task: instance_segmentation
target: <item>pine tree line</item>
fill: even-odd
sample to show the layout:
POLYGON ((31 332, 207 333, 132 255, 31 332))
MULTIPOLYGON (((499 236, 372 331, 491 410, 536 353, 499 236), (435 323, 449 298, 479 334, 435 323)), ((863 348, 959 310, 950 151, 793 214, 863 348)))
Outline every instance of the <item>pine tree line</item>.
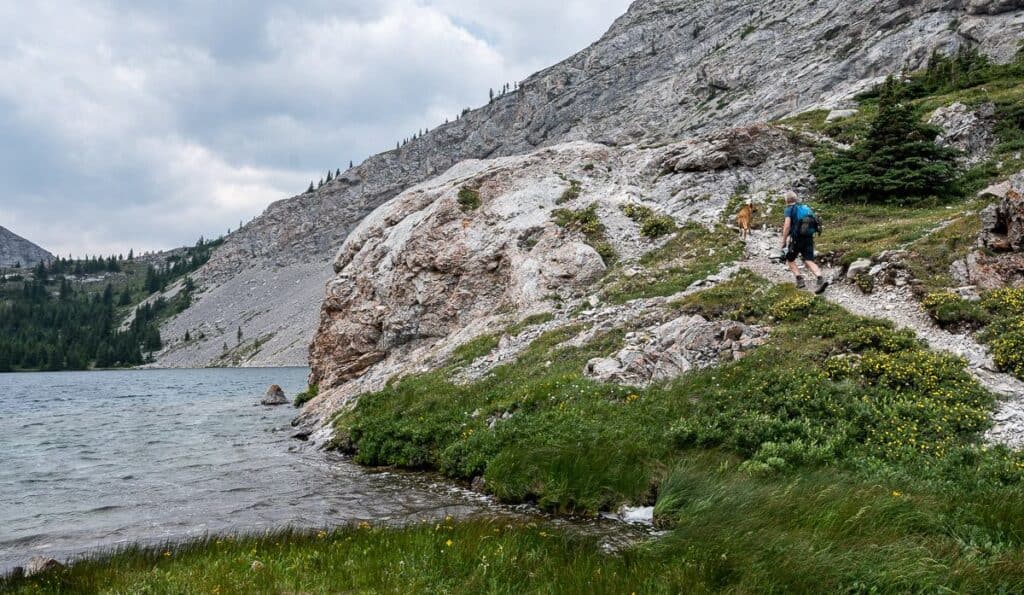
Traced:
POLYGON ((158 324, 166 317, 181 312, 191 305, 196 285, 187 275, 208 262, 213 250, 222 240, 211 242, 201 240, 183 254, 169 258, 166 267, 147 265, 144 277, 126 283, 118 295, 111 282, 99 293, 78 289, 66 275, 78 271, 99 272, 100 262, 105 272, 113 261, 121 268, 128 268, 126 262, 135 258, 132 252, 127 260, 119 257, 56 260, 35 266, 33 279, 18 277, 9 281, 0 281, 0 372, 14 369, 35 370, 76 370, 138 366, 146 362, 148 355, 163 348, 158 324), (161 297, 137 307, 132 323, 124 330, 119 327, 126 309, 143 297, 165 289, 169 284, 184 276, 183 288, 171 301, 161 297))

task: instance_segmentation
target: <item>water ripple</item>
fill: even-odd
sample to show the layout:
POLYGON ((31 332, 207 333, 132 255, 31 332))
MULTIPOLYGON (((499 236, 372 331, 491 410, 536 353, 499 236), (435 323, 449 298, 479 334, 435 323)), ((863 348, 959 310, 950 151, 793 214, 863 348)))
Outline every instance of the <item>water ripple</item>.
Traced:
POLYGON ((308 370, 301 369, 251 370, 145 371, 0 375, 0 451, 6 454, 0 477, 0 573, 36 554, 64 558, 137 541, 148 543, 201 536, 208 533, 261 531, 285 527, 321 528, 365 519, 426 520, 452 512, 482 511, 487 504, 454 495, 448 490, 406 479, 400 474, 374 474, 294 444, 288 436, 293 408, 267 409, 254 405, 269 384, 281 384, 290 395, 304 388, 308 370))

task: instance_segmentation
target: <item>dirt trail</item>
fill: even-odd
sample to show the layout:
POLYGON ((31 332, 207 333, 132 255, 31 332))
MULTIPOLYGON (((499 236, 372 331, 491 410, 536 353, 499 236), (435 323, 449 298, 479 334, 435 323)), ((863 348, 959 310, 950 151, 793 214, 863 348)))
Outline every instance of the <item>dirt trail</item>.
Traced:
MULTIPOLYGON (((836 281, 824 295, 826 299, 858 315, 889 320, 899 328, 912 330, 934 350, 949 352, 962 357, 968 362, 969 370, 982 386, 1002 397, 999 407, 993 416, 996 425, 986 434, 989 440, 1017 448, 1024 448, 1024 383, 1010 375, 998 372, 986 347, 978 343, 970 336, 951 333, 937 326, 913 296, 909 288, 885 287, 868 296, 851 284, 842 282, 838 270, 825 268, 826 277, 836 281)), ((772 259, 778 251, 776 232, 759 231, 753 233, 748 242, 744 260, 738 265, 776 283, 792 282, 792 277, 785 266, 772 259)))

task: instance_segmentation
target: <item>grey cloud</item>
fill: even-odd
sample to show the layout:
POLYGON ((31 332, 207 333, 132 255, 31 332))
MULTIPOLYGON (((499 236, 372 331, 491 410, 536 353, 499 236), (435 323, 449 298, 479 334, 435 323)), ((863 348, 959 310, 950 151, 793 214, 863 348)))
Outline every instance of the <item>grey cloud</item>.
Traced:
POLYGON ((464 107, 484 104, 487 91, 565 57, 596 39, 629 4, 624 0, 593 2, 427 0, 252 2, 189 0, 171 3, 146 0, 43 1, 0 4, 0 223, 54 251, 84 253, 168 248, 222 232, 259 213, 270 202, 300 191, 323 171, 392 147, 395 141, 425 127, 432 128, 464 107))

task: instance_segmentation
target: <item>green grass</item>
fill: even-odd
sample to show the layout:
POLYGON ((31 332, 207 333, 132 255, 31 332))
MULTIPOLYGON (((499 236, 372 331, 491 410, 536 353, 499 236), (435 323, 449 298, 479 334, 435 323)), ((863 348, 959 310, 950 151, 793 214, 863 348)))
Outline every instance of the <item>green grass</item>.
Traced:
POLYGON ((551 313, 542 313, 529 316, 526 318, 510 326, 506 330, 507 335, 517 336, 528 328, 546 323, 554 320, 554 315, 551 313))
POLYGON ((603 553, 595 537, 575 537, 550 526, 513 522, 473 521, 456 523, 426 524, 400 529, 350 527, 327 533, 283 533, 265 537, 208 539, 174 547, 130 550, 81 562, 69 570, 11 584, 0 583, 0 589, 13 593, 372 593, 458 593, 587 592, 628 593, 637 590, 666 592, 673 585, 691 584, 684 577, 695 574, 692 570, 663 567, 657 555, 610 555, 603 553), (253 570, 256 560, 263 568, 253 570))
POLYGON ((953 205, 923 206, 910 208, 882 205, 850 205, 816 204, 812 205, 824 221, 824 231, 817 241, 818 252, 837 262, 848 264, 860 258, 870 258, 884 251, 903 248, 925 237, 943 223, 958 218, 966 211, 975 211, 981 207, 972 202, 953 205))
POLYGON ((743 246, 734 232, 723 225, 718 225, 711 231, 702 225, 691 222, 680 228, 675 235, 662 247, 645 254, 638 262, 639 273, 633 276, 627 276, 621 270, 612 275, 602 289, 602 296, 611 303, 624 303, 634 299, 673 295, 686 289, 695 282, 716 272, 726 265, 739 259, 743 252, 743 246))

